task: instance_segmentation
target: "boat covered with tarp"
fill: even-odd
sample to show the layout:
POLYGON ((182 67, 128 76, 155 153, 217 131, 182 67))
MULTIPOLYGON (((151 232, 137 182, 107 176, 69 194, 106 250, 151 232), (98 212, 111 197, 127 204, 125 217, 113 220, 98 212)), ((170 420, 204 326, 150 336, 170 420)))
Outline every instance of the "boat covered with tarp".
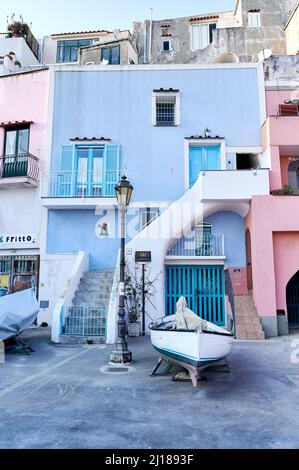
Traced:
POLYGON ((37 317, 39 310, 39 306, 36 297, 36 292, 32 289, 28 289, 23 291, 13 294, 0 297, 0 341, 6 341, 19 335, 34 323, 37 317))

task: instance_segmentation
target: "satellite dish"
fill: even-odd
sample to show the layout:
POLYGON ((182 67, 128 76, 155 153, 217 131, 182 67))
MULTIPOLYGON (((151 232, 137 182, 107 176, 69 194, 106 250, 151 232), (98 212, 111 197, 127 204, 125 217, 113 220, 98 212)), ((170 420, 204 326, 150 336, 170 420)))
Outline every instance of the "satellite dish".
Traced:
POLYGON ((258 55, 258 62, 263 62, 267 59, 272 56, 272 50, 270 49, 263 49, 258 55))

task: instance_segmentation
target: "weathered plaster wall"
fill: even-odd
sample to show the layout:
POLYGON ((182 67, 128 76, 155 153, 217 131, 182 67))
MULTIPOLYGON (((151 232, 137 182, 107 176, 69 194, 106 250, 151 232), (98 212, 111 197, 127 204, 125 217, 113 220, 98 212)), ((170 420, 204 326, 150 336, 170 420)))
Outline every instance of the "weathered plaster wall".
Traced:
MULTIPOLYGON (((286 54, 286 45, 284 25, 296 0, 243 0, 240 4, 236 16, 233 16, 233 12, 219 13, 218 28, 213 33, 213 42, 206 49, 193 51, 191 45, 191 36, 190 17, 153 21, 152 28, 152 45, 151 54, 149 53, 150 35, 150 21, 146 20, 142 23, 134 23, 132 28, 134 37, 138 45, 140 62, 144 62, 144 57, 152 63, 211 63, 219 54, 229 52, 236 55, 242 61, 249 61, 256 60, 262 49, 271 49, 274 54, 286 54), (172 46, 172 52, 162 52, 161 27, 162 23, 170 25, 171 36, 164 39, 170 39, 172 46), (260 9, 261 19, 261 27, 248 27, 248 13, 249 9, 260 9), (145 43, 146 34, 146 54, 144 49, 145 43)), ((215 19, 210 19, 206 22, 215 22, 215 19)))

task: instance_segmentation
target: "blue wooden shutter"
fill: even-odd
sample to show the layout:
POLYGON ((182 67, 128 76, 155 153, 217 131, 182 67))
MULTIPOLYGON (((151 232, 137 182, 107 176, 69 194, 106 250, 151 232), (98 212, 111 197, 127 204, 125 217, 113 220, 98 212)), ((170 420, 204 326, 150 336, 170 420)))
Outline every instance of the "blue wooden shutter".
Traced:
POLYGON ((120 146, 115 144, 105 144, 104 157, 103 184, 103 197, 113 197, 115 194, 115 187, 119 181, 120 161, 120 146))
POLYGON ((75 145, 62 145, 61 159, 60 170, 57 180, 57 190, 59 187, 59 193, 60 197, 69 197, 74 196, 74 186, 75 180, 74 182, 75 177, 74 172, 74 165, 75 145))

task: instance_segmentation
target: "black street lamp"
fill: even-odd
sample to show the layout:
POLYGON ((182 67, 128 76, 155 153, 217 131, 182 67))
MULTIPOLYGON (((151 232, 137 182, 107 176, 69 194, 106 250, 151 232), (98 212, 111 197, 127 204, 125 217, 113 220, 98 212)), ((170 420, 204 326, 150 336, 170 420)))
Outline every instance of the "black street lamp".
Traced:
POLYGON ((116 195, 120 211, 121 242, 120 267, 119 301, 117 329, 117 340, 114 346, 114 348, 110 356, 110 363, 120 364, 129 363, 132 361, 132 354, 128 349, 126 338, 125 302, 124 295, 125 297, 125 254, 126 222, 126 209, 130 202, 132 194, 134 188, 128 180, 126 176, 123 176, 120 182, 115 188, 116 195))

